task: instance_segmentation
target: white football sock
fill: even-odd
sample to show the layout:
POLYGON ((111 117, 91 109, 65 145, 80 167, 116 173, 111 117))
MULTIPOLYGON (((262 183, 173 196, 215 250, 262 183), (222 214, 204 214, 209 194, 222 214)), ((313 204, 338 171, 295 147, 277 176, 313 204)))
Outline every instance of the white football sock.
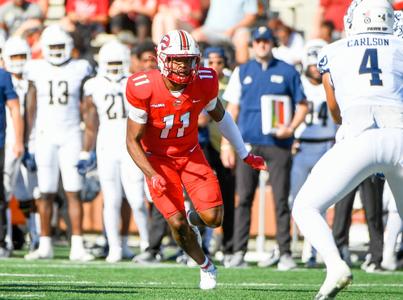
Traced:
POLYGON ((403 226, 403 222, 400 216, 397 211, 391 211, 388 213, 388 217, 384 233, 384 250, 388 253, 394 252, 398 236, 401 231, 403 226))
POLYGON ((121 219, 121 203, 122 199, 120 195, 115 195, 118 197, 112 197, 113 190, 109 190, 109 193, 105 187, 104 198, 104 205, 103 214, 105 230, 108 242, 110 248, 116 248, 121 247, 120 229, 121 219), (111 196, 107 199, 107 195, 111 196))
POLYGON ((52 249, 52 240, 50 236, 40 236, 39 241, 39 246, 38 251, 47 253, 48 252, 52 249))
POLYGON ((84 245, 83 238, 81 235, 72 235, 71 238, 71 251, 80 251, 84 249, 84 245))

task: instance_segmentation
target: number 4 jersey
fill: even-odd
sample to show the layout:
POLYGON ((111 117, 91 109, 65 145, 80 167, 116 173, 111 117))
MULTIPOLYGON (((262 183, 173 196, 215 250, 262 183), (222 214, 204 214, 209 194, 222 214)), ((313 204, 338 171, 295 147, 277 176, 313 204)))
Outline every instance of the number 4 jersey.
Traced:
POLYGON ((37 93, 36 130, 52 131, 58 134, 74 127, 78 127, 80 123, 80 103, 82 84, 83 80, 91 74, 92 69, 89 63, 84 60, 77 60, 73 59, 62 65, 56 66, 51 64, 44 60, 33 60, 27 63, 26 68, 26 78, 34 83, 37 93))
POLYGON ((318 65, 321 73, 330 72, 332 82, 335 88, 337 101, 344 121, 345 114, 351 107, 378 105, 402 107, 403 103, 403 40, 392 35, 384 34, 358 34, 338 41, 324 47, 320 54, 318 65))
POLYGON ((204 68, 200 68, 194 80, 180 93, 171 93, 166 87, 163 81, 162 76, 158 70, 154 70, 147 72, 142 72, 132 75, 128 80, 126 90, 127 99, 132 106, 129 113, 129 117, 136 122, 142 124, 146 124, 146 130, 142 139, 143 149, 147 152, 163 156, 167 155, 176 157, 185 156, 198 145, 198 117, 200 112, 209 105, 215 105, 218 92, 218 80, 216 74, 212 69, 204 68))

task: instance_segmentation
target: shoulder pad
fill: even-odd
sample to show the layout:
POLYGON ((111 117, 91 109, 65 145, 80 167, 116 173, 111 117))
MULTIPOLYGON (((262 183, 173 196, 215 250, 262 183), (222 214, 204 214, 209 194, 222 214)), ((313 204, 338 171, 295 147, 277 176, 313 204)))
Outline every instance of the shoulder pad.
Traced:
POLYGON ((136 98, 144 100, 150 98, 150 97, 152 93, 152 87, 150 78, 149 74, 142 72, 141 73, 137 73, 130 76, 127 82, 128 88, 136 98))

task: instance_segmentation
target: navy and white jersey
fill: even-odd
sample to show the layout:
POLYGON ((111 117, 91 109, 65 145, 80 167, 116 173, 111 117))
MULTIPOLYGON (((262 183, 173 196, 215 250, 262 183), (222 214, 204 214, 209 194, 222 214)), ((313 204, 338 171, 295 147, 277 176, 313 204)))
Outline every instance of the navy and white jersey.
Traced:
POLYGON ((367 33, 355 35, 338 41, 324 47, 319 56, 319 61, 318 66, 321 73, 330 72, 331 77, 335 90, 336 99, 340 109, 342 118, 351 107, 380 105, 383 106, 391 106, 403 108, 403 40, 392 35, 367 33))
MULTIPOLYGON (((14 89, 10 73, 6 72, 5 70, 0 68, 0 147, 4 147, 5 142, 6 126, 6 111, 5 109, 6 101, 10 100, 14 100, 19 99, 14 89)), ((13 124, 8 124, 11 126, 13 124)))
MULTIPOLYGON (((12 77, 12 81, 15 91, 17 94, 19 100, 20 106, 20 112, 22 117, 23 117, 25 113, 26 97, 28 89, 28 81, 24 79, 17 79, 16 77, 12 77)), ((14 145, 15 141, 15 133, 12 121, 11 114, 9 110, 8 109, 6 114, 7 118, 7 123, 8 125, 6 131, 6 144, 12 146, 14 145)), ((31 133, 31 139, 33 136, 33 129, 31 133)))
POLYGON ((272 59, 267 65, 263 65, 255 60, 251 60, 235 69, 231 77, 223 98, 230 103, 237 104, 240 106, 238 121, 238 126, 245 142, 254 145, 260 145, 269 146, 274 145, 285 148, 290 148, 294 138, 282 139, 278 139, 272 134, 265 134, 263 129, 262 116, 262 105, 265 96, 272 95, 289 98, 289 104, 288 105, 291 109, 291 114, 293 114, 296 104, 306 99, 301 82, 300 76, 294 67, 280 60, 272 59))
POLYGON ((328 110, 325 91, 323 85, 321 84, 316 85, 312 84, 306 76, 300 76, 308 104, 309 111, 305 118, 304 122, 299 125, 295 132, 295 137, 301 139, 329 139, 334 138, 337 128, 328 110))

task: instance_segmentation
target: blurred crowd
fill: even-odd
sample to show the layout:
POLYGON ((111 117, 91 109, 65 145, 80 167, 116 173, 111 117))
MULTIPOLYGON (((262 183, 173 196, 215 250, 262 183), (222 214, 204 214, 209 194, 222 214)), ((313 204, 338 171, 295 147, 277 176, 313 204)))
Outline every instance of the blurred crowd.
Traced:
MULTIPOLYGON (((334 143, 337 127, 328 115, 324 94, 317 68, 317 52, 325 45, 343 37, 343 18, 349 5, 349 0, 320 0, 316 11, 312 16, 312 32, 309 36, 286 23, 279 14, 272 11, 270 1, 250 0, 70 0, 63 1, 47 0, 2 0, 0 6, 0 47, 6 70, 15 73, 6 63, 16 53, 9 55, 5 46, 11 38, 19 37, 29 45, 29 54, 25 59, 37 60, 44 57, 41 34, 49 25, 58 24, 72 39, 71 58, 87 60, 93 70, 87 74, 93 76, 100 71, 100 48, 112 41, 118 41, 131 51, 120 60, 125 61, 131 73, 157 68, 155 48, 164 34, 173 29, 182 29, 191 33, 202 49, 202 64, 215 70, 219 78, 220 95, 224 105, 238 123, 244 138, 252 150, 267 159, 270 172, 269 180, 274 200, 277 229, 276 238, 278 246, 273 249, 257 264, 262 267, 277 265, 282 271, 296 268, 295 257, 291 250, 290 209, 294 198, 316 161, 334 143), (259 103, 249 109, 242 104, 242 96, 237 94, 240 85, 246 85, 252 76, 260 76, 260 71, 253 71, 242 66, 256 60, 260 63, 259 53, 270 50, 275 59, 281 60, 281 64, 261 66, 264 71, 280 67, 284 72, 284 78, 271 77, 272 83, 287 91, 289 98, 298 98, 298 88, 291 84, 293 76, 301 76, 310 110, 299 128, 278 138, 272 137, 271 124, 263 124, 271 138, 264 143, 254 142, 254 125, 248 127, 248 110, 262 110, 259 103), (55 7, 64 12, 59 16, 55 7)), ((219 180, 223 196, 225 213, 221 230, 204 229, 203 234, 203 247, 206 252, 220 260, 225 267, 246 267, 245 255, 248 249, 252 205, 259 175, 257 171, 248 170, 236 160, 234 151, 205 114, 199 117, 199 141, 208 160, 219 180)), ((359 189, 368 224, 370 241, 367 255, 362 267, 369 272, 397 269, 403 252, 402 241, 398 237, 403 225, 383 177, 375 175, 362 182, 359 189)), ((121 234, 120 254, 109 257, 109 263, 129 258, 138 263, 149 264, 164 261, 164 238, 169 231, 165 220, 147 197, 143 197, 142 205, 136 207, 123 200, 121 221, 114 225, 121 234), (135 256, 127 241, 131 207, 135 216, 140 235, 140 249, 135 256)), ((343 259, 352 264, 349 248, 349 230, 356 190, 335 206, 333 233, 343 259)), ((34 200, 29 205, 20 203, 27 219, 30 252, 39 248, 42 224, 38 224, 38 217, 34 200)), ((90 202, 100 190, 95 170, 86 174, 85 192, 80 197, 90 202)), ((301 259, 309 268, 317 265, 316 250, 305 244, 301 259)), ((103 243, 100 250, 80 256, 78 260, 92 260, 95 256, 108 257, 108 247, 103 243)), ((178 262, 192 264, 185 254, 178 252, 174 257, 178 262)), ((7 246, 9 250, 20 247, 22 243, 12 242, 10 229, 7 246)), ((270 91, 265 91, 265 100, 277 106, 282 100, 270 98, 270 91)), ((261 113, 262 117, 270 115, 272 121, 280 117, 275 110, 261 113)), ((403 9, 403 1, 395 1, 396 10, 403 9)), ((26 259, 52 258, 41 254, 26 259)), ((56 202, 63 202, 64 194, 60 192, 56 202)), ((298 112, 298 102, 295 107, 281 108, 298 112)), ((0 253, 4 257, 11 255, 11 251, 4 251, 0 253)), ((6 194, 12 193, 13 188, 6 185, 6 194)), ((33 192, 31 200, 41 197, 33 192)))

